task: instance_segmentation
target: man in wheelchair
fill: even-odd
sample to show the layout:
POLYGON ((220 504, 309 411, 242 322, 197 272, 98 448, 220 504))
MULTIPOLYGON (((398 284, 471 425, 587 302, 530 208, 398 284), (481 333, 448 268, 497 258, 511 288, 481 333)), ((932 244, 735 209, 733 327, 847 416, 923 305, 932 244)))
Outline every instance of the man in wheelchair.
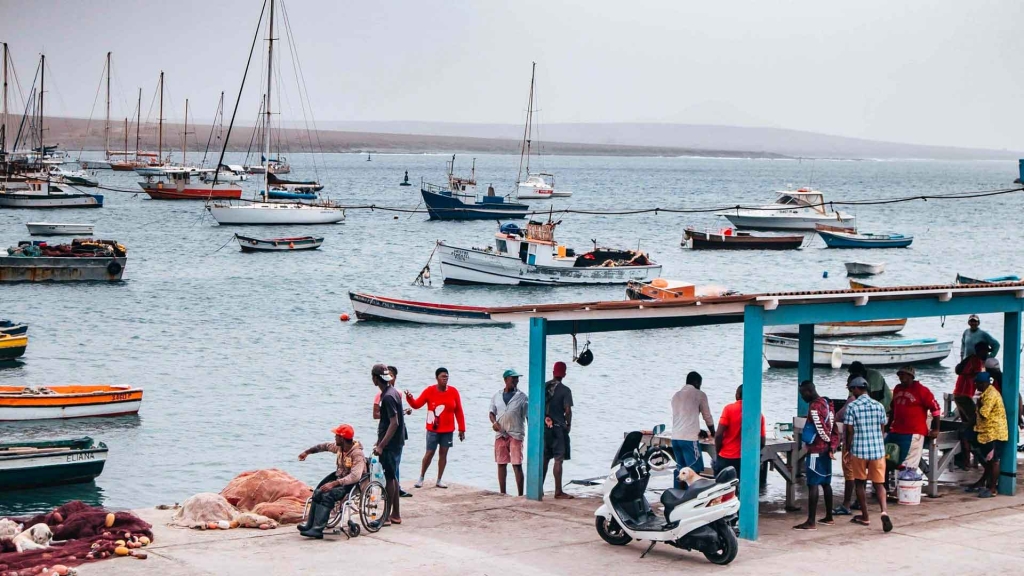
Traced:
POLYGON ((308 455, 323 452, 331 452, 337 454, 336 471, 325 477, 314 492, 312 499, 312 508, 306 519, 307 524, 297 526, 302 536, 319 539, 323 539, 323 532, 327 525, 332 510, 337 502, 344 499, 363 476, 366 470, 366 463, 361 444, 354 439, 354 428, 347 424, 342 424, 333 430, 335 441, 318 444, 306 450, 299 455, 298 459, 303 462, 308 455))

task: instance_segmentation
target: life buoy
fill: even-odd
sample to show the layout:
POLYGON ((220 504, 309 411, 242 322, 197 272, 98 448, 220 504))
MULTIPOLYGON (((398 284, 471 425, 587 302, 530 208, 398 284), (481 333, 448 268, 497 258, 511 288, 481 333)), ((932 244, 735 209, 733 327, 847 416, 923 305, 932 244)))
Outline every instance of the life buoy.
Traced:
POLYGON ((110 275, 116 275, 120 273, 123 268, 121 264, 117 261, 113 261, 107 264, 106 269, 110 275))
POLYGON ((294 249, 295 247, 294 243, 290 241, 288 245, 290 249, 294 249))

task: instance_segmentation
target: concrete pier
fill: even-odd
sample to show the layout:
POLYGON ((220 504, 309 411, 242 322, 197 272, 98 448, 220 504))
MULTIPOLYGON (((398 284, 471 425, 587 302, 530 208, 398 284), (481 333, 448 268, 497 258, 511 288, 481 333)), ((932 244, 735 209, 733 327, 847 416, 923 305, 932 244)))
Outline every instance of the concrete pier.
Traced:
POLYGON ((848 517, 837 517, 836 525, 809 532, 793 531, 792 526, 803 521, 804 513, 784 513, 779 505, 761 503, 759 541, 740 541, 739 557, 726 569, 709 564, 702 555, 659 544, 645 559, 639 559, 647 544, 635 542, 620 548, 602 542, 595 531, 593 512, 601 502, 594 496, 565 501, 548 499, 538 502, 455 485, 446 490, 431 488, 416 490, 413 498, 403 500, 403 524, 352 539, 330 535, 323 541, 306 540, 289 524, 275 530, 200 531, 166 527, 173 512, 146 508, 136 512, 154 525, 155 543, 146 548, 149 559, 118 558, 80 568, 82 576, 158 575, 163 576, 246 574, 448 574, 660 574, 686 571, 717 572, 728 570, 731 575, 858 574, 944 574, 952 571, 988 575, 1019 574, 1024 558, 1024 542, 1019 535, 1024 526, 1024 495, 980 499, 951 486, 937 499, 925 498, 920 506, 889 506, 896 528, 889 534, 883 533, 876 505, 871 506, 872 527, 851 525, 848 517))

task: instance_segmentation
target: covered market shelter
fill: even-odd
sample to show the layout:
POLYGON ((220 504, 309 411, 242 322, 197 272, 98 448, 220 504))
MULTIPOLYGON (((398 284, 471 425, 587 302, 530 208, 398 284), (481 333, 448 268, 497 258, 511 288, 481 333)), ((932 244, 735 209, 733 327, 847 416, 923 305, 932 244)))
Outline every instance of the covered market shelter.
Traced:
POLYGON ((827 291, 772 293, 658 301, 634 300, 492 308, 492 317, 504 321, 530 321, 526 495, 535 501, 543 498, 543 431, 545 410, 546 352, 548 336, 588 333, 645 330, 723 324, 743 324, 743 387, 740 494, 742 504, 739 521, 740 537, 756 541, 758 534, 760 447, 760 420, 762 412, 763 337, 765 326, 799 325, 797 379, 792 389, 799 415, 805 411, 796 389, 800 380, 811 379, 815 324, 889 319, 1003 313, 1003 392, 1010 436, 1001 459, 1000 494, 1014 495, 1016 485, 1017 417, 1021 345, 1021 314, 1024 309, 1024 282, 989 284, 913 286, 827 291))

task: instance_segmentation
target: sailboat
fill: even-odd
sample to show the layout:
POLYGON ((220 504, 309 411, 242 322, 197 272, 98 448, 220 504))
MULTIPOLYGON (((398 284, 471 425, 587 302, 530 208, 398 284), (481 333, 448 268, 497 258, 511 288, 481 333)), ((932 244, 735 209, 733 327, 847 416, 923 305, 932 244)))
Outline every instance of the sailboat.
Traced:
MULTIPOLYGON (((140 187, 154 200, 182 200, 237 199, 241 197, 242 187, 233 183, 202 182, 200 176, 201 170, 186 165, 188 114, 188 98, 185 102, 185 132, 182 136, 182 164, 177 166, 167 164, 156 166, 135 168, 137 173, 146 177, 145 181, 139 182, 140 187)), ((160 121, 159 153, 162 157, 163 97, 163 84, 164 74, 161 70, 160 79, 160 121)))
POLYGON ((110 95, 111 75, 110 71, 111 61, 111 52, 107 51, 106 60, 104 70, 106 77, 106 109, 104 128, 104 146, 105 156, 103 161, 85 160, 78 159, 79 164, 83 170, 111 169, 110 132, 110 95))
POLYGON ((572 192, 564 189, 558 190, 555 185, 555 176, 550 173, 540 172, 534 173, 530 171, 530 159, 533 140, 533 118, 535 99, 535 76, 536 62, 532 66, 530 89, 527 115, 521 149, 521 156, 519 172, 517 176, 517 195, 520 200, 539 199, 547 199, 555 197, 571 197, 572 192), (525 171, 526 180, 521 179, 525 171))
MULTIPOLYGON (((234 203, 218 202, 207 203, 207 210, 220 225, 292 225, 336 223, 345 220, 345 210, 333 202, 320 200, 309 203, 287 202, 270 202, 268 196, 271 189, 276 186, 287 190, 286 184, 292 183, 275 177, 270 162, 270 151, 272 124, 272 105, 271 96, 274 92, 274 50, 275 0, 269 0, 270 8, 269 12, 267 42, 267 79, 266 92, 263 97, 263 142, 264 184, 259 201, 234 203)), ((222 164, 235 118, 233 114, 223 146, 218 164, 222 164)), ((261 21, 257 28, 257 36, 263 20, 261 14, 261 21)), ((313 187, 323 187, 313 182, 313 187)), ((286 26, 286 32, 290 35, 290 29, 286 26)), ((238 99, 243 94, 240 88, 238 99)), ((243 75, 242 87, 246 79, 243 75)), ((301 183, 308 186, 312 183, 301 183)))

